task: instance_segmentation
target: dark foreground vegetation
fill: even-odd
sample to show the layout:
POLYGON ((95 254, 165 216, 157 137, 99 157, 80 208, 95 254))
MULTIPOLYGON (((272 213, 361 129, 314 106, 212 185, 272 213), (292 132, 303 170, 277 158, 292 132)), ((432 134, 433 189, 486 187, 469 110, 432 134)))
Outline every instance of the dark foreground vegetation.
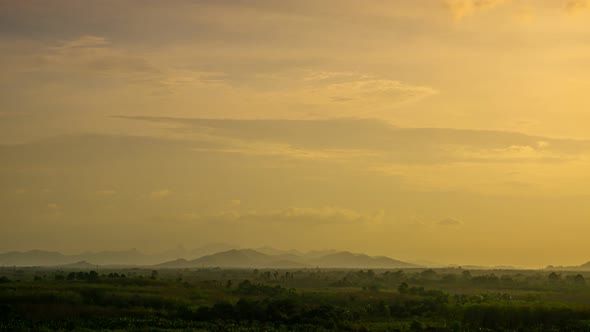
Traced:
POLYGON ((108 330, 181 331, 590 331, 590 286, 586 285, 586 275, 573 272, 554 273, 545 271, 470 271, 462 269, 403 270, 228 270, 214 269, 180 270, 112 269, 80 271, 59 271, 41 268, 5 268, 0 268, 0 331, 108 330))

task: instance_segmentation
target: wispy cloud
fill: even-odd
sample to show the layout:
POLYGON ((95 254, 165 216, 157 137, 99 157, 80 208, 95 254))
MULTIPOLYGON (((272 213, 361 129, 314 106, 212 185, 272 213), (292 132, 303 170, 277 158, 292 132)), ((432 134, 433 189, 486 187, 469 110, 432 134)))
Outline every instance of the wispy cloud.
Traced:
POLYGON ((158 95, 175 93, 179 89, 214 84, 223 84, 226 78, 224 73, 193 70, 185 68, 178 68, 173 65, 163 65, 158 63, 148 55, 112 43, 110 39, 103 36, 84 35, 77 38, 58 41, 47 47, 44 42, 36 45, 27 44, 26 47, 34 51, 27 56, 11 61, 10 66, 5 68, 10 72, 22 73, 27 72, 54 76, 63 84, 77 85, 79 80, 97 83, 108 83, 118 87, 117 82, 135 86, 140 86, 152 95, 158 95))
POLYGON ((463 224, 462 221, 459 220, 454 218, 448 218, 441 220, 436 223, 439 226, 458 226, 462 224, 463 224))
POLYGON ((478 11, 490 9, 502 4, 510 2, 510 0, 443 0, 446 6, 452 14, 454 19, 459 20, 465 17, 473 14, 478 11))
POLYGON ((47 206, 50 210, 57 210, 61 209, 61 206, 55 203, 48 203, 47 206))
POLYGON ((259 222, 260 223, 282 223, 312 225, 353 223, 354 224, 372 224, 382 222, 385 216, 383 210, 372 214, 366 214, 350 209, 328 206, 319 208, 310 208, 292 207, 276 210, 237 212, 233 211, 212 215, 202 215, 190 213, 184 215, 185 218, 201 221, 220 222, 243 223, 259 222))
POLYGON ((105 47, 111 43, 103 36, 84 35, 76 39, 69 40, 65 40, 60 43, 60 45, 51 47, 49 49, 62 50, 77 48, 84 48, 101 47, 105 47))
POLYGON ((273 156, 301 160, 320 160, 343 161, 369 157, 377 155, 376 153, 368 150, 342 149, 332 149, 302 148, 289 144, 260 141, 246 141, 234 139, 215 138, 211 138, 212 141, 222 142, 227 145, 224 147, 202 147, 191 149, 192 151, 240 154, 254 156, 273 156))
POLYGON ((161 190, 153 191, 148 195, 153 199, 161 199, 166 198, 172 195, 173 193, 171 190, 167 189, 163 189, 161 190))
POLYGON ((341 115, 344 107, 354 107, 358 113, 358 108, 363 108, 367 114, 373 114, 372 109, 390 108, 413 102, 436 95, 440 92, 433 87, 413 84, 391 78, 364 73, 324 71, 320 70, 305 70, 261 77, 271 86, 286 87, 282 89, 272 89, 268 92, 260 95, 265 98, 273 100, 300 104, 317 105, 324 107, 334 107, 341 115))
POLYGON ((517 163, 522 162, 545 163, 565 162, 582 159, 590 153, 590 142, 586 141, 566 140, 526 135, 512 132, 492 131, 463 130, 436 128, 399 128, 380 120, 346 119, 316 120, 232 120, 131 117, 125 119, 148 121, 177 123, 183 125, 178 134, 197 134, 200 139, 218 142, 215 146, 194 148, 195 151, 213 151, 251 155, 288 156, 296 159, 349 161, 355 158, 394 164, 426 165, 458 163, 517 163))
POLYGON ((112 196, 116 194, 117 192, 114 190, 98 190, 94 193, 98 196, 112 196))
POLYGON ((590 3, 588 0, 568 0, 565 6, 566 11, 569 13, 574 14, 586 9, 589 7, 590 3))

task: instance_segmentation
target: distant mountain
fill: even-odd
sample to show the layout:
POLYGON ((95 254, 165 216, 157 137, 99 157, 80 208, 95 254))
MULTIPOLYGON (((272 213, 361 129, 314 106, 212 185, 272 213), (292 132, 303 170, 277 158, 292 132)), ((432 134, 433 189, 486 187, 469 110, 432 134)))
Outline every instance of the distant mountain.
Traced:
POLYGON ((21 252, 13 251, 0 254, 0 265, 7 266, 42 266, 68 264, 78 261, 80 261, 69 256, 64 255, 58 252, 38 250, 31 250, 29 251, 21 252))
POLYGON ((177 260, 158 264, 157 267, 168 268, 187 268, 210 267, 235 268, 303 268, 311 266, 297 260, 299 256, 288 254, 268 255, 252 249, 234 249, 204 256, 190 261, 184 260, 177 260))
MULTIPOLYGON (((188 256, 190 252, 180 248, 162 253, 149 255, 134 249, 119 251, 110 251, 90 252, 74 255, 65 255, 61 253, 52 251, 34 250, 23 252, 12 251, 0 254, 0 266, 30 266, 63 267, 85 269, 100 267, 112 267, 151 266, 159 268, 191 268, 210 267, 233 268, 288 268, 292 269, 303 268, 363 268, 382 269, 419 267, 417 265, 382 256, 375 257, 362 254, 356 254, 344 251, 337 251, 333 250, 302 253, 295 250, 281 250, 268 247, 253 249, 231 249, 195 257, 188 256)), ((215 245, 207 248, 203 247, 203 252, 216 247, 225 247, 226 245, 215 245)))
POLYGON ((303 253, 296 250, 282 250, 267 246, 256 248, 253 249, 264 254, 271 255, 288 255, 301 256, 305 255, 303 253))
POLYGON ((57 252, 52 251, 36 250, 21 252, 13 251, 0 254, 0 266, 58 266, 77 263, 83 261, 91 262, 97 265, 151 265, 156 264, 165 260, 169 260, 175 257, 163 257, 155 255, 147 255, 135 249, 130 250, 116 251, 88 252, 75 255, 67 255, 57 252))
POLYGON ((186 256, 177 256, 177 258, 182 258, 191 259, 220 252, 227 251, 233 249, 239 249, 240 247, 236 245, 232 244, 224 243, 212 243, 187 251, 186 256))
POLYGON ((338 252, 321 255, 317 253, 311 256, 290 254, 289 253, 272 255, 267 254, 251 249, 234 249, 205 256, 190 261, 182 260, 177 260, 156 265, 159 267, 172 268, 220 267, 225 268, 309 268, 313 267, 332 268, 404 268, 417 267, 416 265, 396 260, 386 257, 373 257, 362 254, 355 254, 347 252, 338 252))
POLYGON ((234 249, 210 255, 204 256, 189 262, 192 266, 201 267, 199 266, 212 267, 233 267, 238 268, 261 267, 266 266, 272 259, 273 255, 267 255, 251 249, 243 249, 239 250, 234 249))
POLYGON ((318 258, 320 258, 326 255, 331 254, 337 253, 340 251, 336 250, 324 250, 320 251, 310 251, 304 254, 305 257, 309 259, 318 258))
POLYGON ((374 257, 363 254, 356 254, 344 251, 325 255, 312 261, 316 265, 320 267, 331 268, 370 268, 377 269, 400 268, 406 268, 417 267, 417 265, 393 259, 388 257, 380 256, 374 257))
POLYGON ((184 268, 193 267, 190 265, 192 265, 188 260, 181 258, 182 259, 177 259, 172 261, 161 263, 154 266, 154 267, 159 268, 169 268, 173 269, 184 268))
POLYGON ((549 265, 544 269, 550 270, 554 270, 573 271, 579 271, 590 270, 590 262, 585 263, 578 266, 557 266, 549 265))
POLYGON ((148 255, 141 252, 136 249, 129 249, 131 250, 117 251, 107 251, 83 253, 83 254, 76 256, 81 260, 91 261, 92 262, 99 265, 151 265, 160 262, 160 258, 148 255))

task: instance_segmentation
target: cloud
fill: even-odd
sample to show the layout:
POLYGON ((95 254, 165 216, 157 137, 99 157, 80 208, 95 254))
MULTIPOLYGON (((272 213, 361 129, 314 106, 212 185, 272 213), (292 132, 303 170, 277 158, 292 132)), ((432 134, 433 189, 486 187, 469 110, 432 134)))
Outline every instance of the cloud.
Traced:
POLYGON ((116 194, 117 192, 114 190, 99 190, 95 191, 95 193, 97 196, 111 196, 116 194))
POLYGON ((463 223, 459 220, 452 218, 447 218, 437 222, 437 225, 442 226, 457 226, 462 224, 463 223))
POLYGON ((47 208, 48 208, 52 210, 57 210, 61 209, 61 206, 55 203, 49 203, 47 204, 47 208))
MULTIPOLYGON (((320 81, 332 80, 337 79, 359 77, 359 74, 354 72, 343 72, 323 71, 319 71, 307 70, 304 75, 302 79, 307 82, 320 81)), ((361 78, 365 78, 362 75, 361 78)))
MULTIPOLYGON (((0 169, 7 177, 13 174, 58 174, 64 169, 110 169, 110 164, 119 165, 130 174, 138 161, 157 162, 158 168, 169 170, 196 181, 207 174, 247 174, 243 179, 248 179, 255 173, 259 180, 289 169, 298 180, 316 185, 318 180, 307 180, 316 176, 323 181, 333 181, 329 173, 346 174, 362 177, 388 178, 401 188, 422 191, 451 190, 465 192, 503 193, 509 191, 525 194, 555 193, 561 190, 580 190, 587 181, 585 176, 590 158, 590 142, 525 135, 511 132, 430 128, 400 128, 382 121, 359 119, 305 120, 239 120, 131 117, 126 119, 150 121, 169 128, 168 138, 154 138, 123 136, 79 135, 18 145, 0 146, 0 169), (189 172, 181 165, 195 165, 194 172, 189 172)), ((178 192, 175 198, 184 199, 180 188, 170 188, 168 183, 146 183, 142 190, 144 197, 156 199, 178 192)), ((224 197, 222 206, 228 208, 228 201, 233 197, 224 197)), ((101 188, 104 184, 97 183, 90 188, 101 188)), ((152 168, 144 167, 139 169, 149 173, 152 168)))
POLYGON ((107 37, 97 36, 82 36, 78 38, 59 42, 57 45, 45 48, 43 55, 46 60, 44 70, 65 70, 82 72, 87 71, 109 75, 119 78, 140 79, 144 80, 153 78, 161 72, 144 57, 135 55, 128 51, 113 45, 107 37))
MULTIPOLYGON (((430 86, 421 81, 411 82, 386 74, 378 73, 330 70, 316 63, 302 64, 299 56, 285 55, 263 50, 259 53, 239 56, 220 51, 219 58, 187 46, 177 46, 164 53, 132 48, 127 44, 108 35, 82 35, 77 37, 55 41, 41 41, 15 46, 14 54, 0 55, 0 69, 9 73, 22 83, 18 93, 36 96, 55 108, 75 110, 84 107, 95 107, 104 112, 111 107, 100 108, 98 104, 106 101, 130 114, 140 109, 148 112, 176 105, 173 112, 177 114, 183 109, 218 116, 235 117, 237 108, 241 117, 288 117, 306 118, 313 113, 315 117, 348 116, 390 117, 384 111, 402 107, 439 94, 439 89, 430 86), (43 77, 43 80, 28 79, 35 76, 43 77), (130 94, 138 97, 128 98, 130 94)), ((21 96, 19 103, 26 99, 21 96)), ((32 99, 34 105, 37 99, 32 99)))
POLYGON ((79 37, 76 39, 62 41, 61 45, 51 48, 55 49, 60 50, 76 48, 101 47, 111 44, 106 38, 102 36, 84 35, 79 37))
POLYGON ((526 6, 522 6, 518 8, 514 11, 514 16, 519 23, 525 24, 529 23, 535 19, 535 14, 534 10, 530 7, 526 6))
POLYGON ((485 163, 563 163, 582 158, 590 152, 581 150, 576 152, 560 151, 556 149, 548 149, 547 146, 542 146, 531 144, 514 144, 512 145, 495 148, 484 148, 466 145, 462 146, 454 146, 449 148, 447 156, 456 162, 485 163))
POLYGON ((410 85, 396 80, 378 79, 360 79, 339 83, 334 83, 324 87, 325 91, 324 94, 329 97, 331 102, 347 101, 353 101, 361 103, 376 103, 383 102, 402 103, 417 100, 437 94, 438 91, 430 87, 410 85))
POLYGON ((502 4, 509 2, 511 0, 445 0, 445 4, 447 8, 452 14, 455 20, 459 20, 465 17, 473 14, 478 11, 490 9, 502 4))
POLYGON ((212 140, 225 143, 226 146, 218 147, 199 147, 190 150, 204 153, 208 152, 221 153, 239 154, 251 156, 272 156, 298 160, 305 160, 344 161, 375 156, 374 152, 364 150, 344 149, 327 149, 305 148, 299 147, 289 144, 260 141, 243 141, 235 139, 219 138, 211 138, 212 140))
POLYGON ((122 84, 133 87, 143 89, 146 95, 156 96, 173 94, 185 88, 193 88, 205 85, 223 84, 227 77, 224 73, 203 71, 186 68, 186 66, 178 67, 169 62, 158 62, 153 55, 147 54, 130 49, 122 45, 112 43, 110 39, 104 36, 83 35, 76 38, 54 42, 48 46, 44 43, 28 44, 22 51, 25 55, 7 62, 2 68, 10 72, 22 73, 24 72, 42 74, 64 85, 78 86, 80 81, 95 83, 99 83, 112 89, 120 88, 122 84))
POLYGON ((47 212, 41 214, 40 217, 43 218, 56 219, 60 219, 65 216, 64 212, 63 211, 62 206, 56 203, 48 203, 47 205, 46 203, 47 211, 47 212))
POLYGON ((279 210, 256 211, 242 212, 227 212, 214 215, 209 215, 187 214, 184 216, 190 219, 196 219, 200 221, 242 223, 248 223, 252 222, 263 223, 292 224, 318 225, 329 224, 371 224, 383 222, 384 216, 384 212, 380 211, 374 214, 364 214, 354 210, 336 207, 327 206, 320 208, 306 208, 292 207, 279 210))
POLYGON ((569 0, 566 4, 565 8, 568 13, 573 14, 577 13, 589 7, 590 1, 586 0, 569 0))
POLYGON ((437 128, 400 128, 383 121, 362 119, 298 120, 237 120, 127 117, 125 119, 175 123, 182 124, 181 132, 202 135, 201 138, 218 144, 192 149, 199 152, 218 152, 260 156, 280 156, 299 160, 352 161, 360 159, 383 164, 428 165, 459 163, 514 163, 523 162, 546 163, 567 162, 590 155, 590 141, 567 140, 525 135, 512 132, 468 130, 437 128))
POLYGON ((371 113, 375 109, 396 107, 410 102, 414 102, 438 94, 438 90, 429 86, 417 85, 382 76, 351 72, 339 72, 316 70, 304 70, 285 73, 281 75, 267 75, 262 77, 269 86, 284 87, 273 89, 260 96, 266 100, 286 102, 293 104, 314 105, 335 110, 342 116, 343 107, 353 108, 358 116, 358 109, 363 109, 365 113, 371 113))
POLYGON ((172 195, 172 191, 167 189, 163 189, 163 190, 154 191, 150 193, 150 197, 154 199, 162 199, 168 197, 172 195))

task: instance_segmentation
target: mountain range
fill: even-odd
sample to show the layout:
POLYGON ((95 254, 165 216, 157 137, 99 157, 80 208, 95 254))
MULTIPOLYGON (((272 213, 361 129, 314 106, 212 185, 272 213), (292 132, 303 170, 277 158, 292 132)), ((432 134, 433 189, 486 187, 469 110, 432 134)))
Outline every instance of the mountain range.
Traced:
POLYGON ((382 256, 375 257, 364 254, 357 254, 344 251, 334 251, 302 253, 297 254, 290 252, 276 252, 273 254, 268 254, 252 249, 232 250, 221 252, 191 260, 180 259, 156 265, 157 267, 164 268, 193 268, 197 267, 254 268, 313 268, 317 267, 326 268, 371 268, 376 269, 399 268, 406 268, 419 267, 416 265, 382 256))
MULTIPOLYGON (((171 251, 160 254, 148 255, 137 250, 92 252, 73 255, 67 255, 53 251, 34 250, 23 252, 12 251, 0 254, 0 266, 53 266, 65 268, 103 266, 152 266, 156 268, 193 268, 210 267, 233 268, 287 268, 291 269, 304 268, 368 268, 379 269, 420 267, 417 265, 382 256, 372 256, 344 251, 329 250, 325 251, 314 251, 303 253, 296 250, 280 250, 269 247, 263 247, 254 249, 232 249, 215 252, 201 248, 190 252, 183 250, 171 251), (194 259, 183 258, 200 252, 205 254, 194 259)), ((215 246, 216 249, 224 246, 215 246)))
POLYGON ((229 250, 236 247, 228 244, 219 243, 215 243, 191 250, 187 250, 181 247, 155 254, 147 254, 135 249, 115 251, 86 252, 78 254, 69 255, 54 251, 37 250, 23 251, 13 251, 0 253, 0 266, 57 266, 66 265, 83 261, 95 265, 113 265, 146 266, 153 265, 181 257, 198 257, 221 251, 229 250))
POLYGON ((558 266, 548 265, 545 269, 549 270, 553 270, 572 271, 581 271, 590 270, 590 261, 583 264, 576 266, 558 266))
MULTIPOLYGON (((280 268, 287 269, 324 268, 354 268, 377 269, 412 268, 425 267, 458 267, 458 265, 449 265, 422 261, 416 262, 406 262, 383 256, 370 256, 365 254, 334 250, 301 252, 297 250, 282 250, 270 247, 246 248, 242 249, 233 245, 221 243, 216 243, 194 249, 188 250, 181 247, 156 254, 147 254, 135 249, 115 251, 86 252, 78 254, 65 254, 55 251, 38 250, 22 251, 13 251, 0 253, 0 267, 27 266, 57 267, 67 269, 87 269, 101 267, 199 268, 208 267, 233 268, 280 268)), ((590 270, 590 262, 575 266, 547 266, 546 270, 560 270, 579 271, 590 270)), ((511 266, 485 266, 461 265, 464 269, 517 269, 511 266)))

